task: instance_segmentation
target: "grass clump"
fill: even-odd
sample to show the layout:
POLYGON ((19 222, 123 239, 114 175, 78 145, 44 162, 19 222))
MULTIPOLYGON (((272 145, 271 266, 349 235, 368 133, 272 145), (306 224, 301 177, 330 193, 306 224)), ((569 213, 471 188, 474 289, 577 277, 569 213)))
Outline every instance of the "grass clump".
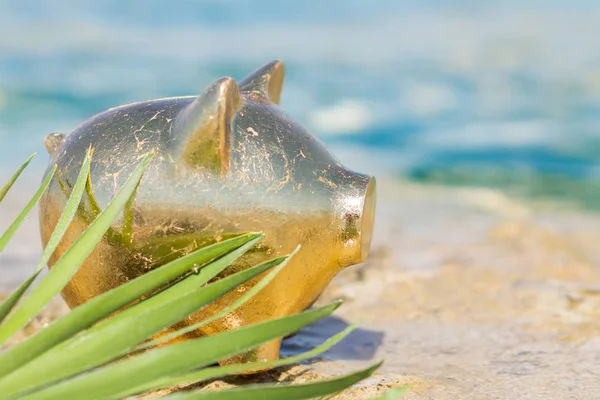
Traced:
MULTIPOLYGON (((195 326, 177 331, 153 341, 151 338, 252 278, 269 271, 262 280, 233 304, 200 324, 205 324, 222 317, 243 304, 270 282, 294 254, 276 258, 218 280, 212 279, 262 239, 261 233, 246 233, 199 249, 88 301, 17 344, 6 346, 7 340, 14 336, 60 292, 101 239, 110 229, 113 222, 131 203, 151 156, 145 157, 105 210, 97 214, 87 229, 61 257, 47 275, 25 296, 60 242, 77 211, 84 193, 88 189, 90 164, 92 155, 90 150, 85 158, 64 210, 33 274, 0 304, 0 348, 5 347, 0 353, 0 400, 62 400, 66 399, 89 400, 118 399, 168 387, 204 381, 239 373, 249 369, 278 367, 295 363, 322 353, 347 336, 356 326, 351 326, 314 349, 297 356, 270 362, 221 366, 213 366, 218 360, 242 353, 270 340, 288 335, 330 314, 339 306, 338 302, 297 314, 267 321, 210 336, 154 347, 165 340, 184 334, 195 326)), ((196 391, 166 395, 164 399, 306 399, 334 394, 370 376, 382 363, 377 363, 360 371, 328 380, 299 385, 281 384, 253 385, 214 392, 196 391)), ((4 248, 25 217, 42 195, 56 172, 56 165, 47 175, 37 192, 0 238, 0 252, 4 248)), ((28 163, 31 158, 23 164, 0 192, 0 202, 28 163)))

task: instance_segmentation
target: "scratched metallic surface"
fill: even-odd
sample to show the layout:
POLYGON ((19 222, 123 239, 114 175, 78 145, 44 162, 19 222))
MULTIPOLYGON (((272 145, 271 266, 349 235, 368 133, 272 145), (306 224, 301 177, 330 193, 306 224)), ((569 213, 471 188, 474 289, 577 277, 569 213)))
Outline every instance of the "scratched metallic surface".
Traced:
MULTIPOLYGON (((40 227, 45 245, 62 211, 88 148, 94 148, 90 175, 91 195, 84 196, 83 205, 49 263, 50 268, 88 225, 98 211, 104 208, 146 154, 155 152, 140 186, 128 218, 123 217, 117 221, 62 292, 64 299, 72 307, 200 247, 242 232, 259 231, 266 235, 261 243, 222 274, 228 274, 277 256, 288 254, 300 243, 303 247, 276 279, 245 305, 222 319, 203 327, 191 336, 203 335, 301 311, 310 306, 338 272, 347 266, 361 262, 367 257, 374 222, 375 178, 350 171, 343 167, 326 148, 300 125, 288 117, 277 105, 283 83, 284 67, 279 60, 258 69, 238 84, 231 77, 218 80, 199 97, 183 97, 153 100, 113 108, 86 121, 68 135, 52 134, 45 139, 51 158, 49 168, 56 163, 58 171, 40 205, 40 227)), ((259 277, 184 320, 183 325, 192 324, 215 313, 257 282, 259 277)), ((274 341, 239 357, 222 362, 271 360, 279 357, 280 341, 274 341)))

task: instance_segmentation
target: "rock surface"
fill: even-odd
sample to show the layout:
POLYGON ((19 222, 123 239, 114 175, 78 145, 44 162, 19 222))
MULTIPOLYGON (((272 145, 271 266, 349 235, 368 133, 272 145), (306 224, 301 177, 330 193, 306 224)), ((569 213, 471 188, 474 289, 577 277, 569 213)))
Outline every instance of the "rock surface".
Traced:
MULTIPOLYGON (((211 382, 204 386, 206 390, 250 382, 304 382, 353 370, 383 358, 386 363, 372 378, 339 395, 335 399, 361 399, 380 394, 391 387, 408 384, 410 389, 405 399, 600 399, 600 247, 596 244, 600 234, 600 216, 553 206, 520 203, 497 192, 481 189, 457 189, 425 187, 390 181, 381 182, 375 234, 371 256, 366 264, 349 268, 339 275, 319 301, 323 303, 340 298, 346 301, 336 315, 305 329, 285 342, 284 353, 288 355, 306 351, 352 322, 361 319, 360 328, 316 362, 256 375, 211 382)), ((5 290, 25 275, 24 264, 31 270, 39 250, 31 235, 37 235, 35 221, 29 221, 21 234, 0 259, 1 288, 5 290)), ((47 315, 34 322, 29 331, 39 328, 55 315, 66 310, 57 302, 47 315)), ((143 398, 156 398, 159 392, 143 398)))

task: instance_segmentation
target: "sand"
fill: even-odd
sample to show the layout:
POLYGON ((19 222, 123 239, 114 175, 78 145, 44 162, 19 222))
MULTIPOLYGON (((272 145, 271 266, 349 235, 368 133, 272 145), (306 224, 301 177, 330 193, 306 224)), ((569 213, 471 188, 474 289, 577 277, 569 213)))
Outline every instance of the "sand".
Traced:
MULTIPOLYGON (((600 399, 600 248, 597 244, 600 233, 600 216, 550 203, 529 204, 486 189, 441 188, 380 179, 378 208, 371 256, 365 264, 348 268, 338 276, 319 300, 321 304, 341 297, 346 302, 333 316, 301 331, 298 335, 285 341, 284 354, 295 354, 307 350, 354 321, 361 319, 361 328, 316 361, 253 376, 210 382, 204 390, 251 382, 305 382, 354 370, 384 358, 384 366, 371 378, 335 397, 340 400, 369 398, 392 387, 407 384, 410 389, 405 399, 600 399)), ((39 250, 36 219, 30 219, 0 259, 0 291, 10 289, 34 266, 39 250)), ((39 328, 66 309, 57 299, 48 312, 34 323, 25 334, 39 328)), ((0 215, 0 226, 5 226, 9 216, 4 210, 0 215)), ((160 392, 144 397, 155 398, 160 392)))

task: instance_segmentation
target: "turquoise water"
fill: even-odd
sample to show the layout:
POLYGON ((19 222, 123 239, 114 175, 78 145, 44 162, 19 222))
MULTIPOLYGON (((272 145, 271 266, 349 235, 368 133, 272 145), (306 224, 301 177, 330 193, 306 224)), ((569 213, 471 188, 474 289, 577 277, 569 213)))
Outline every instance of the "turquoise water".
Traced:
POLYGON ((600 203, 600 55, 596 39, 600 33, 600 3, 589 1, 491 1, 431 1, 423 5, 413 1, 241 1, 77 1, 0 1, 0 169, 6 170, 35 150, 41 153, 35 165, 39 169, 46 161, 42 144, 45 133, 72 130, 79 122, 104 109, 129 102, 159 97, 200 93, 210 82, 227 74, 237 79, 271 59, 282 58, 288 67, 281 106, 329 145, 346 164, 365 172, 396 175, 424 182, 499 187, 525 196, 561 197, 591 208, 600 203))

